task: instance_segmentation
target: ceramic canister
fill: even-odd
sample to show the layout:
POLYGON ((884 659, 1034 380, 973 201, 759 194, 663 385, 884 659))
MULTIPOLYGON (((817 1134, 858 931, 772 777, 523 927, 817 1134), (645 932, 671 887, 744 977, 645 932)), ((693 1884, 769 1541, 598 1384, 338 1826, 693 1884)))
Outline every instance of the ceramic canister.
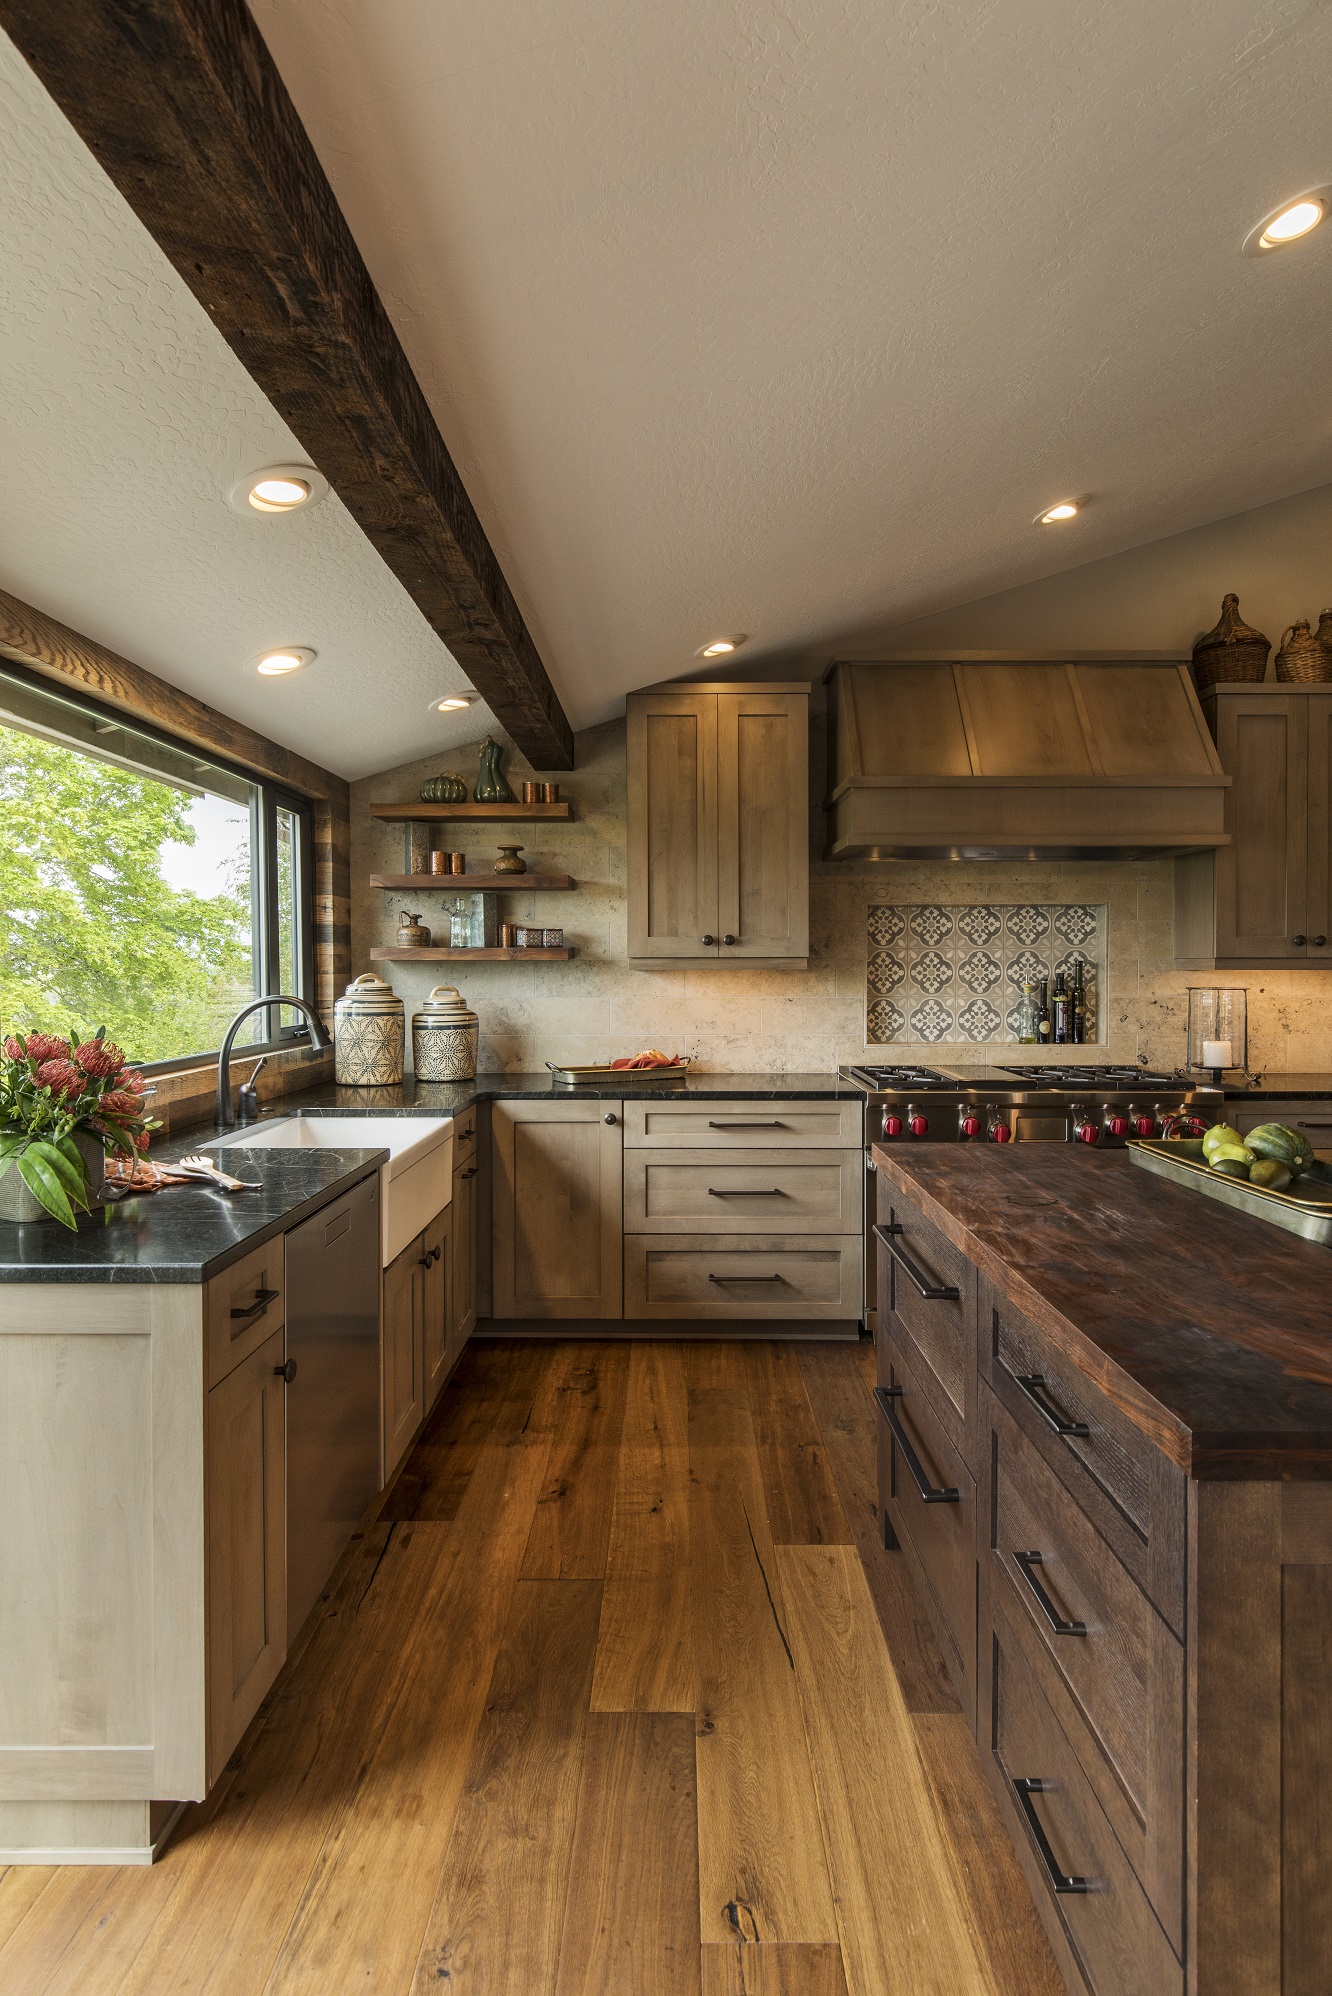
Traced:
POLYGON ((477 1015, 468 1009, 459 991, 453 987, 441 985, 434 988, 412 1019, 414 1069, 417 1081, 460 1081, 475 1079, 478 1049, 479 1023, 477 1015))
POLYGON ((335 1076, 339 1086, 376 1087, 400 1084, 403 1078, 405 1045, 405 1006, 390 985, 371 972, 354 980, 335 1004, 335 1076))

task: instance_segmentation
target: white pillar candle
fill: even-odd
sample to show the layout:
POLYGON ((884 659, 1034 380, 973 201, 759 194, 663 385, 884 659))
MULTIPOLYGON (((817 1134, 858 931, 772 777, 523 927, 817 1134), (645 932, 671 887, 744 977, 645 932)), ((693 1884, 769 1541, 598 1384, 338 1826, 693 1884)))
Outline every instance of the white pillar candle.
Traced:
POLYGON ((1204 1040, 1202 1048, 1202 1065, 1211 1068, 1229 1068, 1232 1064, 1232 1044, 1229 1040, 1217 1041, 1204 1040))

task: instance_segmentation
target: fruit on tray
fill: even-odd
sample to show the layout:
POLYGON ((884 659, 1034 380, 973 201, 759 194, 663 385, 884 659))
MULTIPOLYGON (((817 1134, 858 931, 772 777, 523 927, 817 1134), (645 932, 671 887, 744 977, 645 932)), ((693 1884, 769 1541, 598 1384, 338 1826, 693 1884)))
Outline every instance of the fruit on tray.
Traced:
POLYGON ((1252 1167, 1255 1162, 1252 1153, 1246 1152, 1242 1154, 1226 1152, 1213 1156, 1209 1161, 1211 1169, 1221 1175, 1249 1182, 1252 1167))
POLYGON ((1291 1184, 1293 1174, 1288 1166, 1274 1157, 1260 1157, 1249 1170, 1249 1182, 1261 1188, 1281 1193, 1291 1184))
POLYGON ((1260 1126, 1249 1132, 1245 1140, 1249 1149, 1261 1156, 1273 1159, 1285 1165, 1295 1177, 1314 1164, 1314 1148, 1301 1133, 1279 1124, 1269 1123, 1260 1126))
POLYGON ((1223 1122, 1209 1128, 1202 1137, 1203 1155, 1209 1162, 1217 1149, 1245 1149, 1245 1141, 1237 1131, 1223 1122))
POLYGON ((610 1066, 618 1070, 648 1070, 658 1068, 671 1067, 682 1064, 681 1056, 668 1056, 657 1050, 649 1050, 636 1056, 618 1058, 611 1061, 610 1066))

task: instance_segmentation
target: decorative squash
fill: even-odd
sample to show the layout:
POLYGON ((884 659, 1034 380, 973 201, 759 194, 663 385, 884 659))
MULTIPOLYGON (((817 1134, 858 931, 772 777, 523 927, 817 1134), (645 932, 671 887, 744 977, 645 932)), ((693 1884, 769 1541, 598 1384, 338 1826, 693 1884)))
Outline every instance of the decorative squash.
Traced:
POLYGON ((480 752, 480 768, 474 791, 474 800, 479 803, 510 803, 514 801, 513 793, 502 772, 500 764, 501 748, 492 738, 486 737, 480 752))
POLYGON ((1285 1165, 1295 1176, 1306 1170, 1314 1163, 1314 1150, 1305 1137, 1287 1126, 1269 1122, 1247 1133, 1244 1140, 1249 1149, 1263 1157, 1272 1158, 1285 1165))

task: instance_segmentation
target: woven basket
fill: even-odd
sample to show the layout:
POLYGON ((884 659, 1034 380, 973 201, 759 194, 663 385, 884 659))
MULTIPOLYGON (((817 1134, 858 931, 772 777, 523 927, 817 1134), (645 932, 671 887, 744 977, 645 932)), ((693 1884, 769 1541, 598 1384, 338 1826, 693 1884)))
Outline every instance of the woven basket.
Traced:
POLYGON ((1315 636, 1328 650, 1332 655, 1332 608, 1322 610, 1315 636))
POLYGON ((1332 652, 1311 630, 1307 620, 1299 620, 1285 631, 1275 662, 1276 676, 1279 681, 1290 683, 1318 683, 1332 680, 1332 652))
POLYGON ((1224 596, 1220 619, 1214 629, 1198 640, 1193 649, 1193 670, 1199 692, 1217 683, 1262 682, 1271 643, 1264 635, 1245 623, 1240 615, 1237 595, 1229 593, 1224 596))

